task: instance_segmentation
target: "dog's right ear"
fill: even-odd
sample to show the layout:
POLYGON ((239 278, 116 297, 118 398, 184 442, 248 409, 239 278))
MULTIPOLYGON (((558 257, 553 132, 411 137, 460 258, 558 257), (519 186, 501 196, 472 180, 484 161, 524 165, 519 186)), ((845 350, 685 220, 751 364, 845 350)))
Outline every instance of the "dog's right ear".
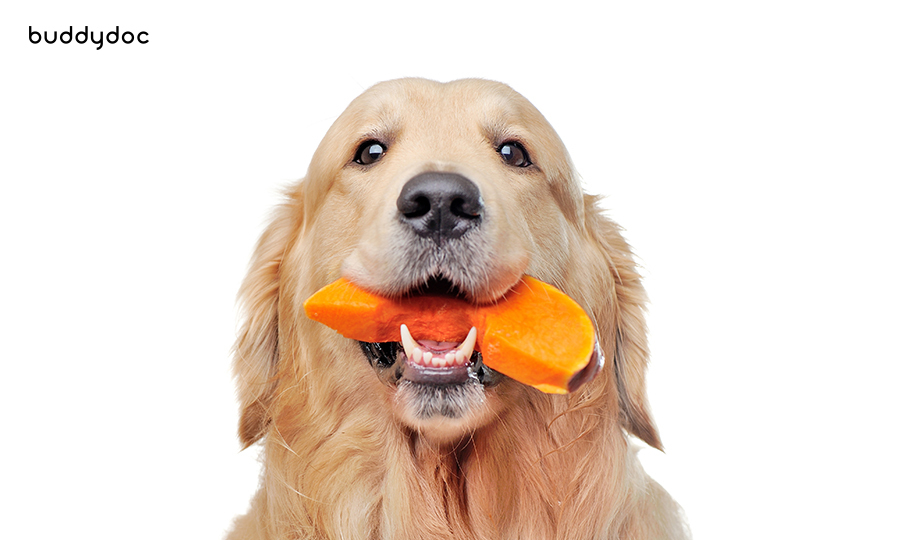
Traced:
POLYGON ((282 260, 292 232, 302 216, 302 202, 296 193, 289 201, 277 208, 271 222, 258 241, 248 272, 239 293, 239 300, 243 313, 243 320, 235 346, 233 371, 237 386, 240 408, 239 437, 245 449, 263 436, 270 420, 269 411, 277 382, 275 378, 279 356, 279 302, 282 260))

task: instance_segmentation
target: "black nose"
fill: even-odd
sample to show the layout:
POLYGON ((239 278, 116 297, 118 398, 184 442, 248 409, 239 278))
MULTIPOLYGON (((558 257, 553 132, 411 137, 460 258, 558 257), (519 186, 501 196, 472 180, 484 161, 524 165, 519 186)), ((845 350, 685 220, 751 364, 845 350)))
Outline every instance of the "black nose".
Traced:
POLYGON ((441 172, 426 172, 418 175, 409 180, 402 189, 397 201, 400 220, 410 226, 418 235, 439 242, 447 239, 458 238, 481 223, 484 206, 479 190, 475 184, 460 174, 441 172))

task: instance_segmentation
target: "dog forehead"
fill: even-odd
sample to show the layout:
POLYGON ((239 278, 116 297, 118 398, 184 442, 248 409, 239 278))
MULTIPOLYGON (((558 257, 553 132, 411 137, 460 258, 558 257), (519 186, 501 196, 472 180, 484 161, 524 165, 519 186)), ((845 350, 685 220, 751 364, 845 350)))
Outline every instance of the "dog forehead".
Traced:
POLYGON ((528 126, 543 119, 533 106, 523 97, 505 84, 481 79, 463 79, 444 83, 423 79, 397 79, 376 84, 353 101, 343 116, 354 126, 359 138, 379 136, 389 138, 404 135, 425 137, 431 134, 470 134, 476 131, 491 139, 513 132, 527 131, 528 126))

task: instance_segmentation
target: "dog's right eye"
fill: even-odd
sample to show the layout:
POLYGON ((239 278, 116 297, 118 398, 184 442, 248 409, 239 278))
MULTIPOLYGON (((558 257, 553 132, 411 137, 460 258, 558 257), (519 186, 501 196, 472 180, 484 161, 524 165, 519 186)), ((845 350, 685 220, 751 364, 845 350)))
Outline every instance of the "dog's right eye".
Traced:
POLYGON ((386 150, 386 146, 382 143, 376 140, 369 140, 362 143, 358 148, 353 161, 362 165, 369 165, 381 159, 386 150))

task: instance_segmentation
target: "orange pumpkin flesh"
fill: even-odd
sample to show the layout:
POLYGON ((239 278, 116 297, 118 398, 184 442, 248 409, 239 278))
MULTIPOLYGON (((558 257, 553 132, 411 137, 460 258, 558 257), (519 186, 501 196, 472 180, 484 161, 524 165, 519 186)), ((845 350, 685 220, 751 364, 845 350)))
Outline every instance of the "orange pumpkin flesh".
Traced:
POLYGON ((342 278, 321 289, 305 302, 304 307, 308 317, 333 329, 349 339, 370 342, 393 342, 401 340, 400 327, 404 323, 415 338, 444 342, 462 342, 473 325, 477 330, 475 349, 480 351, 485 365, 518 381, 548 393, 566 393, 592 376, 597 362, 595 332, 589 317, 576 302, 554 287, 533 278, 526 276, 495 304, 475 305, 455 297, 424 295, 392 299, 371 294, 342 278))

